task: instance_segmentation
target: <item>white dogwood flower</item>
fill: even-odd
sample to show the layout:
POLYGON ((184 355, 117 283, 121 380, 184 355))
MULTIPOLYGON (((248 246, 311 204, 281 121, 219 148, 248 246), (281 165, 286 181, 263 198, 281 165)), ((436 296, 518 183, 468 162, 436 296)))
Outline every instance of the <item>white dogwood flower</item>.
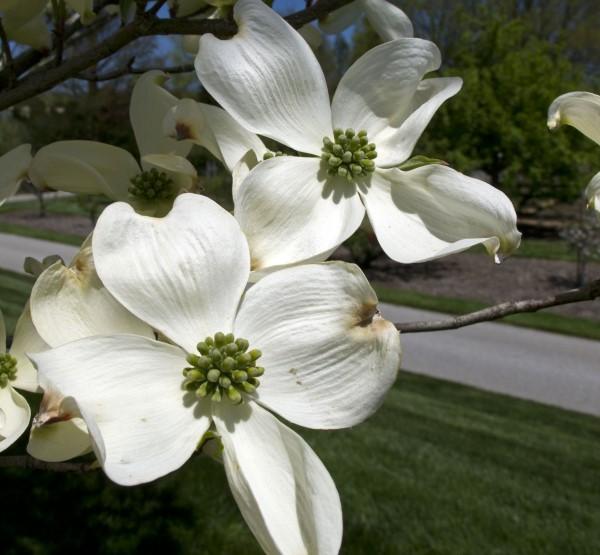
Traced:
POLYGON ((364 15, 375 31, 384 42, 400 38, 413 36, 413 27, 409 17, 400 9, 398 0, 355 0, 334 11, 319 21, 320 28, 327 33, 336 35, 355 23, 364 15))
POLYGON ((459 78, 436 78, 421 80, 424 74, 440 67, 440 54, 435 44, 421 39, 407 38, 390 41, 367 52, 343 75, 330 105, 325 77, 314 55, 301 36, 277 14, 258 0, 239 0, 234 12, 240 32, 229 41, 203 34, 195 66, 203 86, 238 121, 253 133, 270 137, 307 156, 275 156, 255 166, 236 193, 235 215, 248 239, 252 254, 252 268, 261 270, 326 256, 358 228, 366 212, 383 249, 393 259, 402 262, 424 261, 456 252, 482 242, 496 257, 511 253, 519 244, 515 210, 507 197, 497 189, 440 165, 402 171, 396 167, 408 159, 419 136, 439 106, 460 89, 462 82, 459 78))
MULTIPOLYGON (((590 139, 600 145, 600 96, 589 92, 570 92, 560 96, 553 101, 549 108, 547 125, 552 131, 562 124, 573 126, 590 139)), ((600 172, 591 179, 584 193, 589 207, 594 209, 600 213, 600 172)))
POLYGON ((208 198, 198 195, 179 195, 171 212, 163 218, 150 218, 136 214, 128 204, 114 203, 100 217, 92 241, 99 277, 117 300, 171 342, 167 343, 133 335, 111 335, 85 338, 33 356, 43 386, 74 399, 91 433, 95 453, 108 476, 119 484, 130 485, 151 481, 180 467, 190 457, 207 431, 218 434, 224 447, 223 458, 228 480, 241 512, 264 550, 269 553, 337 553, 341 541, 342 521, 339 497, 330 476, 309 445, 268 411, 276 412, 292 423, 313 428, 342 428, 360 423, 377 409, 395 378, 400 362, 400 339, 395 327, 378 315, 376 296, 358 267, 343 262, 298 266, 271 274, 245 292, 251 265, 247 243, 236 219, 208 198))
POLYGON ((169 138, 163 133, 163 120, 165 115, 179 100, 161 86, 167 75, 157 69, 143 74, 138 80, 133 90, 130 105, 130 119, 140 154, 141 166, 129 152, 121 148, 95 141, 76 140, 58 141, 41 148, 34 157, 29 174, 34 184, 40 188, 46 187, 81 194, 102 194, 113 200, 129 202, 142 212, 152 215, 161 215, 169 210, 176 195, 183 191, 191 190, 195 185, 198 173, 186 157, 192 146, 169 138))

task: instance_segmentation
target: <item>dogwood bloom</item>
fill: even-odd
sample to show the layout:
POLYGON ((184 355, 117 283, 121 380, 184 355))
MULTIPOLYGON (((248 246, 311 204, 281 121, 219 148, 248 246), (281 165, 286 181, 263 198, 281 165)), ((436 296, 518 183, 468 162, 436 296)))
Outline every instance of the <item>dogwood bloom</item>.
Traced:
MULTIPOLYGON (((600 145, 600 96, 589 92, 571 92, 562 95, 555 99, 549 107, 547 125, 553 131, 562 124, 571 125, 593 141, 600 145)), ((584 193, 587 199, 589 207, 594 209, 600 213, 600 171, 591 180, 584 193)))
POLYGON ((83 194, 102 194, 113 200, 128 201, 142 212, 152 215, 161 215, 169 210, 176 195, 195 186, 197 175, 196 168, 185 158, 193 145, 175 141, 165 136, 162 129, 164 116, 171 107, 177 103, 177 99, 160 85, 166 80, 166 74, 157 70, 144 73, 138 80, 132 92, 129 115, 141 158, 141 166, 127 150, 95 141, 72 140, 55 142, 40 149, 34 157, 30 170, 30 178, 39 189, 46 186, 54 189, 83 194))
POLYGON ((508 198, 497 189, 442 166, 429 166, 405 172, 395 168, 409 157, 417 140, 438 107, 462 87, 459 78, 434 78, 421 81, 424 74, 440 67, 440 53, 433 43, 412 37, 390 41, 367 52, 346 73, 339 84, 330 107, 325 78, 313 53, 300 36, 278 15, 258 0, 239 0, 234 12, 240 32, 230 40, 220 40, 211 35, 202 35, 195 67, 203 86, 238 121, 252 132, 272 138, 307 156, 275 156, 257 165, 246 177, 236 196, 235 214, 250 243, 253 269, 258 270, 314 259, 332 251, 358 228, 366 211, 384 252, 399 262, 424 261, 456 252, 482 242, 497 257, 512 252, 520 242, 515 212, 508 198))
POLYGON ((27 144, 23 144, 13 149, 0 157, 0 206, 9 198, 17 192, 21 183, 27 176, 30 164, 32 159, 31 154, 31 146, 27 144))
POLYGON ((332 34, 340 33, 356 22, 364 15, 375 31, 384 42, 400 38, 413 36, 413 27, 411 21, 398 5, 401 2, 385 0, 355 0, 334 11, 319 21, 320 28, 327 33, 332 34))
POLYGON ((178 197, 171 212, 163 218, 148 218, 135 213, 126 203, 114 203, 102 213, 94 233, 93 250, 100 279, 120 303, 171 342, 167 343, 133 335, 110 335, 85 338, 33 356, 42 386, 74 399, 92 437, 94 450, 106 474, 119 484, 130 485, 151 481, 180 467, 192 454, 207 431, 218 434, 224 448, 223 459, 230 487, 242 513, 263 549, 269 553, 337 553, 341 541, 342 521, 338 494, 328 472, 308 445, 269 411, 274 411, 293 423, 313 428, 342 428, 360 423, 377 409, 395 378, 401 360, 399 333, 377 312, 377 298, 358 267, 340 262, 293 267, 271 274, 245 292, 251 265, 247 243, 236 219, 211 200, 199 195, 185 194, 178 197))
MULTIPOLYGON (((28 307, 27 331, 29 339, 27 354, 38 352, 84 337, 109 333, 131 333, 147 337, 154 337, 152 330, 120 305, 102 284, 95 270, 90 238, 84 244, 68 266, 59 260, 51 264, 40 273, 33 287, 28 307)), ((74 458, 92 449, 87 429, 77 410, 69 399, 65 399, 55 390, 50 389, 45 391, 38 413, 33 420, 27 451, 34 457, 47 461, 60 461, 74 458)), ((37 373, 25 357, 32 386, 37 388, 37 373)), ((19 337, 26 337, 24 332, 19 337)))

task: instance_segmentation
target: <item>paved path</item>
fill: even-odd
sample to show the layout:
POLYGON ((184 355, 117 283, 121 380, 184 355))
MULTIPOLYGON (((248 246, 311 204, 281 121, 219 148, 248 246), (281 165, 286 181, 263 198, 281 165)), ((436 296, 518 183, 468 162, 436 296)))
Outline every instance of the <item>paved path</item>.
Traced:
MULTIPOLYGON (((472 385, 479 388, 537 401, 595 415, 600 415, 600 342, 494 323, 484 323, 456 330, 408 334, 401 336, 404 354, 402 367, 410 371, 472 385)), ((381 308, 384 317, 395 322, 438 319, 443 315, 432 312, 384 304, 381 308)))
POLYGON ((8 234, 0 233, 0 268, 11 270, 17 272, 23 272, 23 264, 25 257, 30 256, 39 260, 51 254, 58 254, 68 263, 78 250, 76 247, 60 243, 8 234))
MULTIPOLYGON (((404 355, 403 368, 410 371, 472 385, 477 387, 600 416, 600 342, 570 337, 494 323, 484 323, 458 330, 409 334, 402 335, 404 355)), ((50 254, 58 254, 68 262, 78 249, 68 245, 0 233, 0 267, 18 272, 22 271, 24 256, 32 256, 39 259, 50 254)), ((441 314, 384 304, 381 308, 384 316, 391 321, 411 321, 441 318, 441 314)))

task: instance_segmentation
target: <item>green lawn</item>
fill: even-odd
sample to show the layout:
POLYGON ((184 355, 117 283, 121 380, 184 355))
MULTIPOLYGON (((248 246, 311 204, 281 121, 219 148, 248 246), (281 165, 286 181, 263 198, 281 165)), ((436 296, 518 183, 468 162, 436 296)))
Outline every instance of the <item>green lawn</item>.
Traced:
MULTIPOLYGON (((597 555, 600 551, 600 420, 439 380, 402 373, 381 410, 366 423, 350 430, 330 432, 301 432, 327 465, 341 493, 345 521, 343 554, 550 555, 597 555)), ((86 552, 110 555, 151 552, 177 554, 254 554, 260 551, 244 525, 228 489, 222 468, 211 460, 196 457, 180 471, 153 484, 129 489, 110 484, 99 472, 92 475, 63 475, 3 469, 3 497, 8 508, 0 522, 4 554, 86 552)))
POLYGON ((8 335, 12 335, 16 322, 22 311, 24 306, 28 299, 34 280, 32 277, 18 274, 5 270, 0 269, 0 307, 5 317, 8 335))
MULTIPOLYGON (((482 309, 489 305, 482 302, 431 295, 407 290, 401 290, 387 287, 372 283, 380 301, 450 314, 462 314, 482 309)), ((600 340, 600 322, 589 319, 572 317, 551 313, 546 310, 535 313, 527 313, 510 316, 498 321, 504 323, 568 335, 600 340)))

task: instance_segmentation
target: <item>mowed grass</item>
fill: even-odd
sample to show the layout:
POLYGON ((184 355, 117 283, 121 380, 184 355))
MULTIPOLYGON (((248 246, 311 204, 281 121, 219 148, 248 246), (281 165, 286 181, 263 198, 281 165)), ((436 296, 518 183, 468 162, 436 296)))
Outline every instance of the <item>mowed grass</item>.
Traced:
MULTIPOLYGON (((380 411, 367 422, 350 430, 323 432, 300 430, 333 475, 341 496, 344 513, 343 554, 548 555, 597 555, 600 551, 600 420, 439 380, 402 372, 380 411)), ((64 475, 22 470, 1 470, 4 498, 12 500, 0 523, 4 553, 40 553, 89 552, 114 555, 144 552, 151 547, 153 552, 180 554, 252 554, 261 552, 242 520, 231 496, 222 467, 210 459, 194 458, 176 473, 145 486, 124 488, 110 484, 99 471, 89 475, 64 475)))
MULTIPOLYGON (((600 419, 494 394, 452 383, 402 372, 381 409, 368 422, 347 431, 299 431, 326 464, 339 489, 345 514, 343 554, 552 555, 595 555, 600 552, 600 419)), ((231 496, 221 465, 203 457, 190 460, 180 471, 148 485, 125 489, 109 482, 100 471, 85 475, 2 469, 3 499, 11 501, 0 522, 4 554, 86 552, 110 555, 153 552, 176 554, 252 554, 261 552, 244 523, 231 496)), ((31 280, 2 270, 0 274, 0 303, 12 327, 27 297, 31 280)), ((4 455, 24 453, 25 436, 4 455)))
MULTIPOLYGON (((510 316, 497 320, 497 322, 546 331, 591 339, 600 340, 600 323, 596 320, 566 316, 543 310, 535 313, 523 313, 510 316)), ((406 290, 395 289, 372 283, 380 301, 422 309, 451 314, 464 314, 480 310, 489 306, 482 302, 427 294, 406 290)))
POLYGON ((29 276, 14 273, 6 270, 0 269, 0 307, 5 317, 8 336, 12 335, 16 322, 22 311, 29 297, 30 292, 34 282, 33 278, 29 276))

